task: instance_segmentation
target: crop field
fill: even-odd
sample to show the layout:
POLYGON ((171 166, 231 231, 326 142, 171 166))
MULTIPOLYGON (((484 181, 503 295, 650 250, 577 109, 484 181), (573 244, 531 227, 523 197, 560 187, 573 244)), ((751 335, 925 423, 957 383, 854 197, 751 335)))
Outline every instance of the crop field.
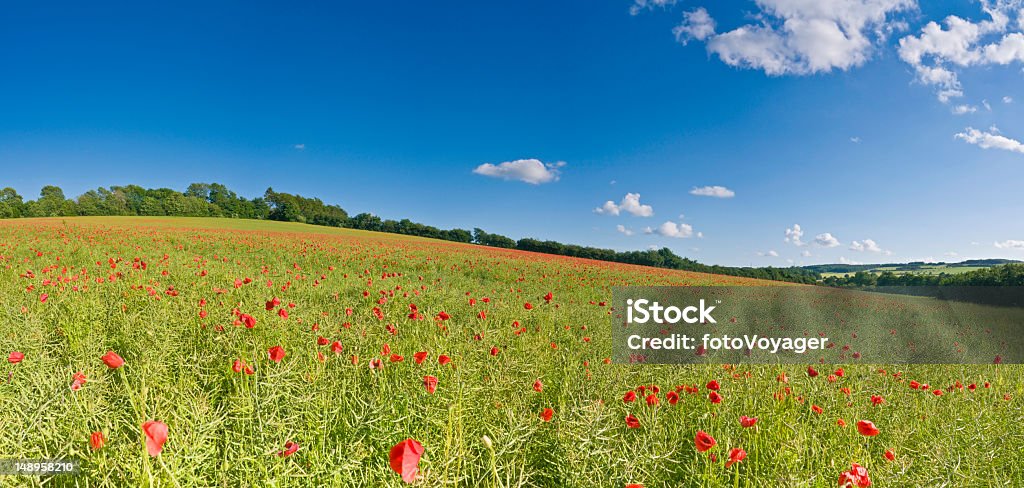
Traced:
POLYGON ((845 480, 860 486, 952 486, 1024 486, 1024 464, 1017 458, 1024 445, 1024 368, 1017 365, 885 365, 860 363, 787 365, 623 365, 611 363, 612 286, 777 285, 771 282, 616 264, 359 231, 274 222, 216 219, 114 217, 0 220, 0 365, 0 458, 79 460, 79 473, 44 477, 0 475, 0 486, 484 486, 489 487, 836 486, 845 480))

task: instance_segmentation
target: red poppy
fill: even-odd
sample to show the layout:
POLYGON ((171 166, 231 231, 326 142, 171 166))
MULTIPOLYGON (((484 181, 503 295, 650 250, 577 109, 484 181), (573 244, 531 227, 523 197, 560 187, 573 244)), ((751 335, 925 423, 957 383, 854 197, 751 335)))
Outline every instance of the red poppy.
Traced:
POLYGON ((527 302, 525 304, 524 302, 524 307, 526 310, 530 310, 534 307, 533 306, 531 303, 527 302))
POLYGON ((279 345, 271 347, 268 351, 269 358, 276 363, 280 363, 281 360, 285 357, 286 353, 284 349, 279 345))
POLYGON ((25 356, 22 352, 16 351, 12 351, 9 355, 7 359, 9 363, 14 364, 18 364, 23 360, 25 356))
POLYGON ((850 487, 865 488, 872 485, 865 468, 856 463, 853 463, 851 469, 848 471, 841 473, 838 485, 841 488, 852 488, 850 487))
POLYGON ((543 385, 540 379, 537 379, 533 384, 533 389, 537 392, 542 392, 543 388, 543 385))
POLYGON ((676 405, 679 399, 679 394, 675 391, 669 391, 666 395, 666 399, 669 403, 671 405, 676 405))
POLYGON ((145 436, 145 445, 150 456, 157 457, 161 452, 164 444, 167 440, 168 436, 168 427, 164 422, 150 420, 142 424, 142 430, 145 436))
POLYGON ((706 388, 710 390, 716 391, 720 389, 720 386, 717 380, 711 380, 706 384, 706 388))
POLYGON ((417 441, 410 438, 400 442, 391 448, 389 455, 389 463, 391 468, 402 477, 402 480, 407 483, 411 483, 416 480, 416 475, 419 469, 418 464, 424 451, 423 446, 417 441))
POLYGON ((300 446, 296 443, 291 441, 287 441, 284 446, 284 450, 282 450, 277 453, 277 456, 282 458, 287 457, 293 454, 299 450, 300 446))
POLYGON ((695 438, 695 445, 698 452, 705 452, 714 447, 717 443, 715 439, 704 431, 697 431, 695 438))
POLYGON ((101 449, 104 445, 106 441, 105 437, 103 436, 102 432, 96 431, 91 434, 89 440, 91 449, 95 451, 101 449))
POLYGON ((888 449, 884 452, 884 456, 887 460, 892 461, 896 460, 895 459, 895 455, 893 450, 892 449, 888 449))
POLYGON ((499 349, 495 346, 493 346, 490 350, 490 355, 495 356, 497 356, 499 352, 499 349))
POLYGON ((426 375, 423 379, 423 384, 427 391, 431 394, 435 392, 438 382, 438 378, 430 375, 426 375))
POLYGON ((884 399, 882 396, 878 395, 872 395, 870 398, 872 405, 876 406, 881 404, 884 403, 884 399))
POLYGON ((809 366, 808 365, 807 372, 808 376, 811 377, 816 377, 820 374, 813 367, 809 366))
POLYGON ((645 400, 648 406, 654 406, 658 405, 659 401, 659 400, 656 394, 652 393, 645 398, 645 400))
POLYGON ((101 359, 110 369, 117 369, 124 365, 124 360, 119 355, 112 351, 108 351, 101 359))
POLYGON ((87 382, 87 376, 82 372, 80 371, 73 374, 73 381, 70 386, 71 390, 76 391, 82 388, 87 382))
POLYGON ((841 418, 837 420, 837 425, 841 427, 845 427, 847 425, 844 419, 841 418))
POLYGON ((44 293, 40 295, 39 300, 41 303, 45 303, 48 299, 49 295, 45 293, 44 293))
POLYGON ((914 380, 911 380, 908 384, 908 385, 911 389, 915 389, 915 390, 920 388, 920 383, 914 380))
POLYGON ((233 362, 232 366, 232 370, 236 373, 240 373, 243 371, 244 365, 242 361, 237 359, 233 362))
POLYGON ((744 415, 739 417, 739 421, 742 427, 747 428, 754 426, 759 419, 755 417, 751 417, 744 415))
POLYGON ((862 435, 866 436, 871 437, 878 435, 880 431, 871 421, 863 420, 857 421, 857 426, 858 432, 862 435))
POLYGON ((443 366, 451 362, 451 358, 449 356, 441 354, 438 358, 438 363, 443 366))
POLYGON ((550 302, 553 298, 553 293, 551 292, 549 292, 543 297, 546 302, 550 302))
POLYGON ((640 428, 640 422, 638 418, 631 414, 626 414, 625 421, 628 428, 640 428))
POLYGON ((708 399, 714 404, 718 404, 722 402, 722 398, 718 393, 717 391, 711 391, 709 394, 708 399))
POLYGON ((746 457, 747 453, 743 449, 737 448, 732 448, 729 453, 729 458, 724 467, 729 468, 733 464, 737 463, 741 461, 746 457))
POLYGON ((545 422, 549 422, 552 418, 554 413, 553 409, 549 408, 545 408, 540 414, 540 418, 545 422))
POLYGON ((812 405, 811 409, 812 409, 813 412, 817 414, 821 414, 823 411, 821 407, 817 405, 812 405))
POLYGON ((422 351, 414 353, 413 357, 416 364, 422 364, 425 359, 427 358, 428 354, 426 351, 422 351))
POLYGON ((623 402, 626 403, 630 403, 636 400, 637 396, 635 392, 632 390, 626 392, 623 398, 623 402))
POLYGON ((253 329, 256 324, 255 318, 252 316, 244 313, 239 315, 239 320, 243 323, 246 328, 253 329))
POLYGON ((342 353, 344 348, 342 344, 338 341, 334 341, 330 346, 330 350, 337 355, 342 353))

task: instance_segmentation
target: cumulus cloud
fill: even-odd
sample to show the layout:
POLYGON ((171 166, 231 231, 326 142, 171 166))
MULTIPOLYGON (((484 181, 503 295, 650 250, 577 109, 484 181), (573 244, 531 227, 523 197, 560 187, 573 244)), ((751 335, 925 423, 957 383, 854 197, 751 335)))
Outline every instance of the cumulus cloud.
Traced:
POLYGON ((1013 102, 1013 98, 1009 96, 1004 96, 1002 99, 1003 103, 1005 104, 1009 104, 1013 102))
POLYGON ((682 23, 676 26, 673 31, 677 41, 685 45, 692 40, 703 41, 715 34, 716 24, 714 20, 702 6, 692 11, 684 12, 682 23))
POLYGON ((1016 62, 1024 62, 1024 25, 1020 0, 982 0, 981 5, 983 13, 987 15, 987 19, 975 22, 955 15, 948 16, 940 23, 933 21, 927 23, 917 35, 909 35, 899 40, 898 57, 914 68, 919 82, 936 87, 938 99, 944 103, 963 94, 957 70, 970 66, 1007 65, 1016 62), (1018 19, 1017 26, 1013 27, 1010 22, 1011 15, 1016 15, 1018 19))
POLYGON ((891 251, 885 250, 879 247, 876 242, 871 239, 865 239, 862 241, 852 241, 849 250, 860 252, 881 253, 879 254, 892 255, 891 251))
POLYGON ((722 186, 705 186, 703 187, 694 187, 689 193, 692 195, 713 197, 720 198, 731 198, 735 196, 735 192, 734 191, 722 186))
POLYGON ((962 115, 971 113, 975 113, 977 110, 976 106, 967 105, 961 104, 963 105, 957 105, 953 107, 952 112, 957 115, 962 115))
POLYGON ((801 252, 801 257, 806 257, 804 258, 810 257, 812 256, 811 252, 807 250, 805 250, 801 252))
POLYGON ((759 10, 754 16, 759 22, 742 25, 732 30, 716 34, 714 20, 702 7, 687 13, 681 24, 674 29, 677 39, 684 43, 694 40, 706 40, 706 49, 730 66, 764 71, 767 75, 805 75, 849 69, 861 65, 871 57, 877 43, 886 38, 890 32, 901 29, 902 24, 891 17, 896 13, 913 9, 916 5, 916 0, 755 0, 759 10))
POLYGON ((647 228, 646 233, 656 233, 663 236, 678 238, 690 238, 693 234, 693 229, 691 225, 683 223, 677 223, 670 221, 666 221, 655 229, 647 228))
POLYGON ((791 243, 797 246, 802 246, 806 244, 801 240, 804 233, 799 224, 794 224, 792 228, 787 228, 785 231, 785 237, 784 242, 791 243))
POLYGON ((559 168, 565 166, 564 162, 546 164, 536 159, 522 159, 513 161, 503 162, 497 165, 489 163, 482 164, 473 170, 473 173, 485 176, 499 178, 505 180, 515 180, 535 185, 557 181, 560 174, 559 168))
POLYGON ((627 228, 623 225, 617 225, 616 227, 617 231, 627 236, 631 236, 635 233, 633 231, 627 228))
POLYGON ((665 8, 670 7, 676 4, 677 0, 634 0, 633 4, 630 8, 630 15, 637 15, 643 11, 656 8, 665 8))
POLYGON ((770 250, 766 252, 757 252, 758 257, 759 256, 766 257, 777 257, 780 255, 774 250, 770 250))
POLYGON ((839 241, 832 234, 828 233, 823 233, 815 236, 814 242, 820 246, 829 248, 833 247, 837 247, 841 245, 839 241))
POLYGON ((635 216, 646 217, 653 216, 653 208, 649 205, 640 204, 640 194, 636 193, 627 193, 618 206, 611 200, 607 201, 600 207, 595 208, 594 212, 599 214, 617 216, 622 212, 626 212, 635 216))
POLYGON ((994 243, 995 247, 1001 249, 1011 249, 1024 250, 1024 240, 1007 240, 1003 241, 994 243))
POLYGON ((982 131, 968 126, 963 132, 955 134, 955 139, 960 139, 969 144, 976 145, 984 149, 994 148, 1013 152, 1024 153, 1024 144, 1017 140, 1001 135, 997 127, 993 126, 986 131, 982 131))

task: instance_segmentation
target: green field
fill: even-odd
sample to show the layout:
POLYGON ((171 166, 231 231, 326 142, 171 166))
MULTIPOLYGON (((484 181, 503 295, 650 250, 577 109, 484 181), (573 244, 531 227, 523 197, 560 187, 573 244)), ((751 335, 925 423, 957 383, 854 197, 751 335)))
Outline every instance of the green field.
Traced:
POLYGON ((81 474, 49 477, 0 476, 2 486, 403 486, 402 477, 389 466, 389 450, 407 438, 420 442, 424 451, 412 478, 415 486, 727 486, 833 486, 853 462, 866 467, 874 486, 1024 486, 1024 465, 1015 456, 1024 446, 1024 368, 1017 365, 900 365, 850 364, 656 366, 610 364, 612 286, 776 285, 770 282, 569 258, 394 235, 287 223, 222 219, 114 217, 0 220, 0 353, 23 352, 24 360, 5 363, 0 390, 0 458, 63 458, 80 460, 81 474), (167 424, 168 439, 157 456, 147 452, 142 425, 149 420, 167 424), (712 435, 717 444, 702 453, 694 446, 699 431, 712 435), (100 359, 110 350, 124 358, 124 366, 112 370, 100 359), (744 449, 747 458, 726 468, 731 449, 744 449), (879 435, 861 435, 857 422, 872 421, 879 435), (287 353, 278 363, 268 353, 276 345, 287 353), (106 442, 96 450, 89 438, 98 431, 106 442), (232 370, 236 360, 252 368, 252 374, 232 370), (759 419, 751 428, 740 424, 741 415, 759 419), (436 391, 426 389, 428 375, 436 379, 436 391))

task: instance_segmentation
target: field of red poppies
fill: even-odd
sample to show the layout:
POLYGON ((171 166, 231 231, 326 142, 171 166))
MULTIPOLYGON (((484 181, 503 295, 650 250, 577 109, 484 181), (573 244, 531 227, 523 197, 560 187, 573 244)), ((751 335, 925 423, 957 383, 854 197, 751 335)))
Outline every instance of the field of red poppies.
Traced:
POLYGON ((6 357, 0 377, 0 458, 79 460, 79 474, 48 477, 0 476, 3 486, 449 486, 1023 486, 1024 464, 1015 458, 1024 445, 1024 369, 1016 365, 934 365, 668 366, 611 364, 611 286, 773 284, 729 277, 662 270, 348 230, 242 220, 125 217, 0 221, 0 350, 6 357))

